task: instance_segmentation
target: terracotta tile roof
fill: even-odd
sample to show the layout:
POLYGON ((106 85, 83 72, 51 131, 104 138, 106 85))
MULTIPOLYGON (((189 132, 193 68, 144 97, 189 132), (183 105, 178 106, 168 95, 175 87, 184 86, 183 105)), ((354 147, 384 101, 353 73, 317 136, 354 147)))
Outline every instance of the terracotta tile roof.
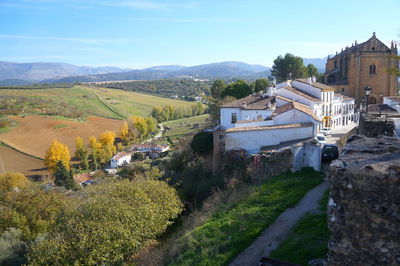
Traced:
POLYGON ((277 115, 278 115, 288 111, 294 109, 298 110, 310 116, 315 120, 319 122, 321 122, 320 118, 317 116, 316 115, 308 106, 298 102, 292 101, 290 103, 286 104, 275 109, 276 116, 277 115))
POLYGON ((297 94, 298 95, 315 102, 322 102, 322 100, 315 97, 309 94, 299 90, 293 87, 292 87, 287 86, 280 89, 285 89, 297 94))
POLYGON ((326 90, 333 90, 335 89, 327 85, 317 82, 312 82, 312 84, 309 84, 308 79, 295 79, 295 81, 296 81, 307 84, 319 89, 326 90))
POLYGON ((92 179, 88 173, 84 173, 82 174, 78 174, 74 176, 75 181, 78 181, 76 182, 81 183, 92 179))
POLYGON ((237 100, 230 103, 225 104, 220 107, 225 108, 239 108, 247 110, 263 110, 268 109, 268 102, 269 102, 273 101, 273 97, 270 97, 258 94, 253 94, 237 100), (244 102, 246 105, 246 107, 244 107, 244 102))
POLYGON ((294 124, 289 124, 270 126, 251 127, 235 128, 231 128, 224 131, 227 133, 233 132, 252 131, 265 130, 282 129, 295 128, 310 127, 314 125, 311 123, 296 123, 294 124))

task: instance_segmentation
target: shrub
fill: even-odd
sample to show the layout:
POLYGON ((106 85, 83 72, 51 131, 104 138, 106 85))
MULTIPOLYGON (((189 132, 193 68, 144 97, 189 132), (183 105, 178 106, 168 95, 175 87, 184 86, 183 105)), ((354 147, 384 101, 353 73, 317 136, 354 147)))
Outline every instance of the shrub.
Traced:
POLYGON ((28 259, 30 264, 37 265, 94 265, 103 264, 107 265, 121 263, 125 258, 138 250, 145 241, 153 238, 163 233, 171 222, 182 211, 182 206, 174 189, 168 186, 165 182, 155 181, 142 181, 138 182, 120 181, 100 184, 92 188, 85 189, 84 200, 77 207, 61 216, 52 232, 44 239, 33 244, 28 251, 28 259))
POLYGON ((15 187, 20 188, 25 188, 29 182, 26 177, 22 174, 18 173, 14 173, 8 172, 9 173, 0 174, 0 191, 9 191, 15 187))
POLYGON ((205 132, 200 132, 195 135, 194 135, 190 145, 193 151, 201 155, 206 155, 213 151, 213 135, 205 132))

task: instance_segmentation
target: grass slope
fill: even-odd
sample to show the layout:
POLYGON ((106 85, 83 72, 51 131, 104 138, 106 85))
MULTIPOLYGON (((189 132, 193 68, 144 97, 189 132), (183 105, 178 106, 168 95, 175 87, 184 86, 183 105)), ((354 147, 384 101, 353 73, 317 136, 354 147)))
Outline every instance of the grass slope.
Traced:
POLYGON ((246 198, 240 201, 228 209, 215 214, 206 222, 193 231, 188 233, 178 241, 178 245, 182 247, 177 258, 173 258, 171 265, 226 265, 248 246, 286 209, 293 206, 302 199, 306 192, 321 182, 323 178, 323 174, 308 169, 294 173, 285 173, 276 177, 269 179, 246 198))
POLYGON ((209 114, 206 114, 202 115, 186 118, 171 121, 165 122, 163 123, 164 127, 169 127, 170 129, 166 131, 164 135, 165 137, 169 137, 173 140, 177 139, 181 137, 191 135, 196 133, 200 130, 205 128, 210 125, 211 125, 210 116, 209 114), (199 124, 199 128, 194 128, 192 124, 199 124))
POLYGON ((188 107, 193 105, 197 103, 195 103, 166 98, 145 94, 121 90, 117 89, 99 88, 93 88, 94 91, 103 99, 106 104, 110 106, 114 109, 119 113, 125 116, 131 115, 142 116, 147 116, 151 113, 153 106, 161 106, 172 105, 176 108, 183 107, 188 107))
POLYGON ((282 260, 303 265, 308 265, 308 261, 317 258, 325 258, 328 251, 328 247, 329 233, 327 225, 327 216, 326 211, 329 193, 329 191, 326 191, 323 198, 320 202, 320 211, 323 213, 313 214, 306 214, 293 229, 288 238, 275 250, 271 253, 270 257, 282 260))
MULTIPOLYGON (((24 112, 38 114, 52 114, 63 115, 69 117, 75 117, 76 112, 82 113, 85 117, 91 115, 119 119, 123 119, 126 115, 148 116, 154 106, 174 105, 175 107, 180 106, 190 106, 196 103, 175 100, 151 95, 112 89, 91 88, 84 86, 75 86, 71 88, 57 88, 35 89, 1 89, 0 92, 1 97, 14 99, 18 98, 31 103, 28 108, 24 107, 24 112)), ((14 107, 18 109, 19 105, 14 107)))

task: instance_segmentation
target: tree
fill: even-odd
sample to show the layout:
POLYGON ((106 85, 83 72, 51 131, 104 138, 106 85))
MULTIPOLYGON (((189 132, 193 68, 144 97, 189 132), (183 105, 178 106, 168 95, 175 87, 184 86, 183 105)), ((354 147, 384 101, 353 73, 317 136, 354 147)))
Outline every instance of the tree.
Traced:
POLYGON ((11 193, 4 193, 1 200, 0 217, 0 232, 3 232, 9 228, 16 228, 22 231, 22 235, 23 240, 33 240, 40 234, 44 234, 50 231, 50 229, 55 223, 57 218, 64 213, 66 208, 72 205, 70 201, 67 205, 66 196, 62 193, 57 192, 53 190, 47 191, 35 186, 29 186, 21 193, 9 192, 11 193))
POLYGON ((115 138, 116 134, 112 131, 104 131, 100 136, 99 141, 102 147, 106 146, 110 146, 114 145, 115 138))
POLYGON ((263 91, 266 92, 266 90, 270 85, 270 83, 268 79, 257 79, 255 82, 255 86, 254 91, 257 92, 263 91))
POLYGON ((25 188, 29 182, 27 178, 22 174, 18 173, 7 172, 3 174, 0 174, 0 191, 9 191, 16 187, 20 189, 25 188))
POLYGON ((312 77, 314 76, 318 78, 320 74, 319 75, 318 70, 313 64, 309 64, 306 66, 306 70, 305 70, 308 77, 312 77))
POLYGON ((75 189, 76 187, 75 181, 73 179, 72 172, 68 171, 68 170, 65 166, 62 161, 58 161, 56 165, 56 169, 54 175, 55 179, 54 183, 58 186, 62 186, 66 188, 67 189, 75 189))
POLYGON ((281 82, 286 80, 290 78, 293 79, 300 78, 304 77, 304 70, 303 59, 300 57, 295 56, 289 53, 287 53, 283 58, 280 54, 274 61, 274 64, 271 70, 271 74, 276 78, 278 82, 281 82))
POLYGON ((28 251, 28 265, 119 265, 129 256, 140 249, 148 240, 153 239, 163 233, 166 229, 182 210, 182 205, 175 190, 164 182, 158 181, 141 181, 133 182, 125 180, 116 182, 104 182, 93 187, 89 187, 82 192, 84 195, 78 207, 72 209, 59 217, 58 221, 53 230, 41 241, 34 241, 28 251))
POLYGON ((202 155, 206 155, 212 152, 213 148, 213 135, 205 132, 200 132, 195 135, 194 135, 192 140, 190 144, 190 146, 195 153, 202 155))
POLYGON ((212 101, 211 101, 209 105, 209 110, 211 117, 213 121, 218 121, 220 118, 220 107, 224 104, 232 102, 236 100, 236 98, 231 96, 227 96, 220 100, 212 101))
POLYGON ((68 170, 69 169, 70 161, 70 155, 69 150, 67 145, 60 142, 56 140, 54 140, 47 151, 45 157, 45 166, 50 170, 54 172, 56 169, 56 165, 58 161, 62 161, 62 162, 68 170))
POLYGON ((129 142, 128 141, 129 135, 129 130, 128 123, 125 121, 124 121, 122 126, 120 130, 119 136, 121 140, 125 143, 129 142))
POLYGON ((231 96, 237 98, 235 99, 239 99, 247 96, 253 93, 253 92, 250 87, 246 82, 242 80, 239 80, 235 82, 228 85, 221 94, 222 99, 223 98, 227 96, 231 96))
POLYGON ((91 148, 91 152, 92 168, 95 170, 97 170, 98 166, 98 162, 100 158, 101 145, 99 141, 93 136, 92 135, 89 139, 89 147, 91 148))
POLYGON ((107 163, 111 160, 112 156, 116 153, 116 148, 114 144, 115 138, 115 133, 112 131, 106 131, 101 134, 99 140, 101 147, 99 154, 100 155, 98 158, 103 165, 107 163))
POLYGON ((80 160, 85 156, 83 156, 86 152, 87 154, 87 151, 82 138, 79 136, 78 135, 75 139, 75 144, 76 148, 75 153, 75 157, 80 160))
POLYGON ((216 79, 211 87, 211 96, 216 99, 220 98, 221 96, 221 94, 226 86, 224 81, 220 79, 216 79))

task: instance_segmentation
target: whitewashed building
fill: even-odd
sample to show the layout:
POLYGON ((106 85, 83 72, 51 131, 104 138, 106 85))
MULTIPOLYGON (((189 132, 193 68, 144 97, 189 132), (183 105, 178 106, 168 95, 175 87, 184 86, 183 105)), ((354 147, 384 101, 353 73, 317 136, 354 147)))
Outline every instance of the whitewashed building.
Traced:
POLYGON ((270 89, 269 94, 254 94, 221 106, 220 115, 220 128, 219 137, 224 144, 224 150, 231 150, 242 149, 255 154, 265 147, 279 145, 286 142, 303 140, 315 137, 321 121, 309 107, 301 103, 290 100, 278 107, 276 107, 277 98, 269 96, 274 91, 270 89))
POLYGON ((383 98, 383 104, 386 104, 397 111, 399 114, 400 112, 400 96, 388 96, 383 98))
POLYGON ((320 127, 334 128, 342 126, 346 126, 357 122, 357 115, 354 111, 355 107, 355 99, 335 93, 335 89, 329 86, 316 82, 315 77, 307 79, 298 79, 291 81, 291 80, 281 83, 276 86, 277 107, 293 100, 308 106, 314 113, 317 116, 323 121, 320 127))
POLYGON ((110 167, 112 168, 116 168, 121 167, 131 162, 131 157, 132 153, 131 152, 127 152, 123 151, 124 152, 120 152, 113 156, 110 162, 110 167))

